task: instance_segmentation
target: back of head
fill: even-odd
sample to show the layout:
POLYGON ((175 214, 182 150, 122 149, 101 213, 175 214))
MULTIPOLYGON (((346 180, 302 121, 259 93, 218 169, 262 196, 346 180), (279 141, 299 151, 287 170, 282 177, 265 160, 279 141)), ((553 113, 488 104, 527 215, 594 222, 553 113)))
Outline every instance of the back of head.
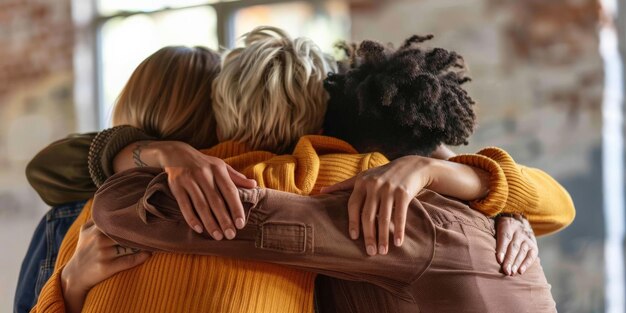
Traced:
POLYGON ((292 39, 282 30, 271 27, 260 27, 243 36, 245 46, 228 52, 223 59, 222 71, 215 80, 213 104, 220 140, 234 140, 242 142, 252 149, 261 149, 279 153, 286 152, 301 136, 318 132, 322 125, 328 98, 323 82, 328 72, 334 71, 336 66, 332 58, 323 54, 317 45, 307 38, 292 39))
POLYGON ((475 125, 474 102, 460 85, 470 80, 463 73, 462 59, 458 54, 440 48, 430 49, 420 49, 418 44, 433 37, 413 36, 407 40, 403 46, 397 50, 371 41, 363 41, 357 49, 346 49, 355 52, 349 57, 351 66, 343 73, 329 76, 324 84, 330 95, 323 133, 348 141, 360 152, 381 152, 391 159, 410 154, 429 155, 440 144, 456 145, 467 144, 467 139, 472 133, 475 125))
POLYGON ((177 140, 186 142, 197 148, 209 147, 217 143, 214 117, 211 104, 212 84, 220 68, 220 57, 218 53, 202 47, 193 47, 171 46, 160 49, 142 62, 134 71, 117 100, 113 114, 113 125, 127 124, 140 128, 150 135, 162 139, 177 140))

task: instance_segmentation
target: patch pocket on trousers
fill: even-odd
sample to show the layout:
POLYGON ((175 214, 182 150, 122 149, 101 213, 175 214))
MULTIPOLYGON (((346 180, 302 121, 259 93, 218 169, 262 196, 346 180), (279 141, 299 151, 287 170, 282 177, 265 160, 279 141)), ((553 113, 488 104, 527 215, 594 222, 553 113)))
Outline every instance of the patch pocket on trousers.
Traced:
POLYGON ((260 225, 260 230, 258 238, 257 236, 256 246, 262 249, 273 250, 281 252, 300 253, 306 253, 308 248, 312 247, 312 228, 304 224, 283 222, 267 222, 260 225))

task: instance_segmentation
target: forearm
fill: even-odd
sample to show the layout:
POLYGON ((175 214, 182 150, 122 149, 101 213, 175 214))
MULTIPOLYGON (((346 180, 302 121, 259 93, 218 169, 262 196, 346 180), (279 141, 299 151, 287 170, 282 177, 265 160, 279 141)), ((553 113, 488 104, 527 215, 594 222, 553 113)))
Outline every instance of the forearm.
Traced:
POLYGON ((28 164, 26 170, 26 176, 30 184, 37 192, 44 202, 52 206, 60 205, 65 203, 84 200, 91 198, 96 190, 98 185, 112 174, 111 166, 113 159, 120 149, 135 141, 145 140, 150 138, 138 129, 128 126, 123 126, 109 129, 99 133, 89 133, 72 135, 51 144, 38 153, 28 164))
POLYGON ((444 195, 467 201, 479 199, 486 197, 489 194, 490 174, 484 170, 457 163, 440 160, 431 159, 426 161, 427 165, 430 169, 431 182, 427 187, 431 190, 444 195))
POLYGON ((164 141, 144 140, 131 143, 118 152, 113 159, 113 167, 114 173, 118 173, 127 170, 140 167, 150 167, 163 168, 166 164, 169 157, 169 163, 173 163, 171 160, 191 150, 198 152, 187 144, 182 142, 172 141, 164 141))
POLYGON ((569 193, 555 180, 549 175, 538 169, 530 168, 517 164, 507 152, 501 149, 493 147, 481 150, 477 154, 456 156, 453 161, 486 169, 493 173, 495 171, 500 171, 505 175, 492 184, 506 183, 509 187, 503 203, 487 203, 476 201, 471 203, 472 207, 484 213, 489 212, 519 213, 526 216, 537 235, 543 235, 557 231, 564 228, 572 222, 575 216, 575 209, 569 193))
POLYGON ((113 160, 113 168, 115 173, 117 173, 137 167, 161 167, 158 156, 158 150, 154 148, 156 143, 153 141, 139 141, 131 144, 122 149, 115 157, 113 160))
MULTIPOLYGON (((118 154, 126 148, 134 145, 133 143, 152 140, 156 139, 147 135, 140 129, 125 125, 127 126, 120 126, 105 130, 99 133, 93 141, 90 147, 88 163, 89 163, 89 171, 92 179, 96 186, 102 185, 104 181, 115 173, 115 159, 118 154)), ((132 161, 132 150, 130 160, 132 161)))
POLYGON ((383 287, 401 296, 406 296, 404 288, 426 268, 432 255, 434 240, 434 228, 422 206, 416 201, 412 202, 406 221, 414 226, 408 232, 403 247, 393 248, 387 256, 368 258, 363 249, 363 240, 350 240, 344 231, 348 219, 346 209, 349 194, 303 197, 276 191, 266 190, 269 194, 254 205, 250 203, 250 197, 242 199, 247 208, 248 222, 246 227, 239 231, 235 240, 212 241, 206 234, 197 234, 185 224, 177 204, 168 188, 166 176, 154 168, 143 168, 121 173, 111 178, 96 195, 94 201, 94 221, 103 232, 123 245, 144 250, 213 255, 247 259, 291 266, 344 279, 366 281, 383 287))

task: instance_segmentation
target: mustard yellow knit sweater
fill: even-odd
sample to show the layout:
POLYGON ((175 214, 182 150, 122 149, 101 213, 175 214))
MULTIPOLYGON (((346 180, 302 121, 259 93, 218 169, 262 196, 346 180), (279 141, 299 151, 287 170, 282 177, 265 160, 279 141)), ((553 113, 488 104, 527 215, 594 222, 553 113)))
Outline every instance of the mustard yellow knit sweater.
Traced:
MULTIPOLYGON (((314 274, 274 265, 219 257, 160 253, 155 253, 145 264, 117 274, 93 288, 86 299, 83 312, 221 312, 234 313, 257 312, 313 312, 314 274)), ((247 152, 243 145, 228 141, 203 152, 223 159, 237 170, 256 180, 260 186, 305 195, 318 193, 320 188, 345 180, 364 170, 385 164, 389 161, 379 153, 359 154, 347 143, 334 138, 319 136, 306 136, 300 140, 292 155, 277 156, 267 152, 247 152)), ((469 164, 489 170, 492 174, 490 194, 487 198, 473 203, 474 207, 489 215, 494 215, 508 207, 526 214, 533 223, 546 232, 558 230, 570 223, 574 213, 573 205, 566 191, 546 174, 542 172, 517 166, 506 152, 493 148, 483 154, 459 156, 454 161, 469 164)), ((61 246, 54 273, 43 289, 33 312, 65 312, 60 279, 61 271, 74 252, 80 228, 92 215, 90 201, 69 230, 61 246)))

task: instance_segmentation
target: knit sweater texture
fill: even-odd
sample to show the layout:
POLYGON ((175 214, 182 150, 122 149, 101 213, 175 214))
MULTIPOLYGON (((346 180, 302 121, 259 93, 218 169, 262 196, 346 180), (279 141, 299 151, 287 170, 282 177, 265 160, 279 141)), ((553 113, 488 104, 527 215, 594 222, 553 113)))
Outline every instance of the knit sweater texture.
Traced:
MULTIPOLYGON (((83 312, 273 312, 313 312, 314 274, 276 265, 220 257, 161 253, 156 253, 144 264, 117 274, 94 287, 87 296, 83 312)), ((389 163, 381 153, 358 154, 349 144, 335 138, 320 136, 304 136, 298 143, 292 155, 278 155, 261 151, 248 151, 242 143, 225 142, 203 152, 209 155, 221 158, 235 169, 256 180, 259 186, 304 195, 316 194, 323 187, 340 182, 368 169, 389 163)), ((572 222, 574 208, 568 193, 545 173, 520 167, 503 150, 494 148, 481 154, 459 156, 454 161, 479 167, 491 172, 490 193, 488 197, 471 204, 477 209, 490 216, 504 211, 510 206, 514 212, 521 211, 545 233, 560 229, 572 222), (553 195, 542 190, 557 190, 561 195, 553 195)), ((91 200, 68 232, 61 246, 54 273, 43 289, 36 306, 31 312, 64 312, 65 308, 60 279, 62 269, 74 253, 81 227, 91 217, 91 200)))

